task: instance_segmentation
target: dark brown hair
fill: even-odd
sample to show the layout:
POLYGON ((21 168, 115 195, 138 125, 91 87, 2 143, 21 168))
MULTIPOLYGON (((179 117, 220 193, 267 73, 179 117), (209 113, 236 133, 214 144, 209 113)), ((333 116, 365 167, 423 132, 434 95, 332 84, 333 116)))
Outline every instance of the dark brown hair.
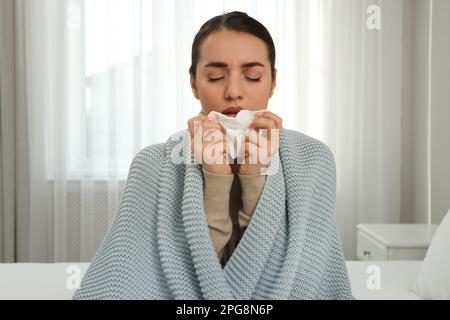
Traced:
POLYGON ((195 37, 192 45, 191 60, 191 65, 189 71, 194 80, 196 77, 196 69, 199 56, 200 45, 207 36, 216 31, 222 30, 222 29, 248 33, 253 35, 264 41, 268 50, 269 60, 271 64, 272 81, 275 77, 275 48, 273 40, 270 34, 263 24, 253 18, 242 12, 234 11, 213 17, 202 25, 195 37))

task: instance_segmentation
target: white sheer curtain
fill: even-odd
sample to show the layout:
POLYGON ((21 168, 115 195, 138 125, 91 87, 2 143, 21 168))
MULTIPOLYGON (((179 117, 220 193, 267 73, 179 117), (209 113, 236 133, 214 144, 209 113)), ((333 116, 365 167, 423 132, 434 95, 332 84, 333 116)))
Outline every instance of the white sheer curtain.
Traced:
POLYGON ((360 222, 396 222, 400 215, 400 80, 400 66, 401 43, 398 32, 401 28, 402 1, 320 0, 261 1, 139 0, 45 0, 35 1, 17 0, 15 4, 17 65, 20 75, 17 80, 18 103, 27 121, 26 145, 29 174, 28 237, 18 256, 18 261, 90 261, 116 213, 132 158, 140 149, 150 144, 163 142, 174 132, 185 128, 187 120, 199 112, 200 104, 192 95, 189 83, 190 50, 195 33, 206 20, 225 11, 243 10, 264 24, 273 36, 277 51, 277 89, 268 107, 283 118, 285 127, 305 133, 323 141, 333 150, 337 165, 337 218, 347 259, 355 258, 355 225, 360 222), (366 24, 368 17, 367 8, 374 4, 382 8, 382 30, 369 30, 366 24))

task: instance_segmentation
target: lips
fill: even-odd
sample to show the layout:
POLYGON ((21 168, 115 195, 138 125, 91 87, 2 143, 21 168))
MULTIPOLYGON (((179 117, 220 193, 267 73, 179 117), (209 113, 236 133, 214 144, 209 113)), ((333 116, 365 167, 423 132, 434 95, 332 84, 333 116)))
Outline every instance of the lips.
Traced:
POLYGON ((222 111, 222 114, 224 114, 229 117, 236 117, 237 113, 244 109, 241 107, 230 107, 222 111))

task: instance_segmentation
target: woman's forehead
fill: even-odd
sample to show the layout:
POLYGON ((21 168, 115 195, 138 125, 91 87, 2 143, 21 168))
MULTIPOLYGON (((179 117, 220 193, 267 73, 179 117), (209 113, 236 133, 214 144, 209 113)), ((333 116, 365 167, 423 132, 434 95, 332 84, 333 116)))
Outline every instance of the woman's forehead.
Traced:
POLYGON ((230 66, 240 66, 244 63, 253 62, 258 62, 264 65, 267 65, 268 59, 268 52, 265 43, 260 39, 248 33, 228 31, 213 32, 205 39, 200 48, 199 62, 201 62, 202 67, 211 62, 223 62, 230 66))

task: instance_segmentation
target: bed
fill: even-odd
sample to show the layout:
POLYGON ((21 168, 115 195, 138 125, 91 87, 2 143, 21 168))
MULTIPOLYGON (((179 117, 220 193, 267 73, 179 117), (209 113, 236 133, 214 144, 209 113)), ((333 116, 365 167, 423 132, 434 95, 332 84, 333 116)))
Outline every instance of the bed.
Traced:
POLYGON ((348 261, 346 262, 351 284, 353 296, 357 299, 364 300, 420 300, 423 299, 416 294, 410 289, 416 284, 422 263, 422 260, 392 260, 390 261, 348 261), (379 289, 375 287, 371 289, 367 284, 368 278, 374 275, 374 269, 378 270, 380 276, 379 289), (370 267, 375 265, 376 268, 370 267))
MULTIPOLYGON (((62 300, 71 299, 78 281, 85 273, 89 265, 89 263, 0 263, 0 299, 5 300, 18 299, 22 300, 37 299, 49 299, 62 300)), ((405 300, 422 298, 413 293, 410 289, 414 284, 419 273, 422 261, 417 260, 413 261, 346 261, 353 293, 356 299, 372 300, 377 299, 396 299, 405 300), (372 266, 376 266, 380 276, 380 289, 368 289, 367 280, 371 275, 372 266)))

